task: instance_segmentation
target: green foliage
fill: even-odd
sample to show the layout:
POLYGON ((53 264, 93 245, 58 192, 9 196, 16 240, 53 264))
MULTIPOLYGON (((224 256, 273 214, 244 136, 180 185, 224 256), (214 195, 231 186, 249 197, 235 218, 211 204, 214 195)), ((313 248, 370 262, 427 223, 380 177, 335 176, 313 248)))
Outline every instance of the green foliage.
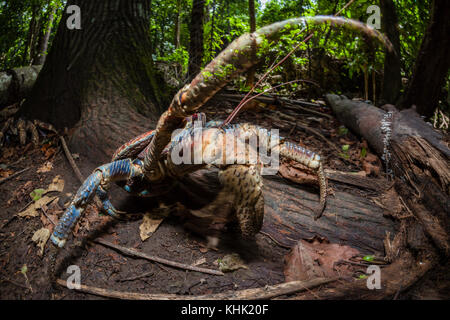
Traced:
POLYGON ((159 57, 158 60, 163 61, 171 62, 179 64, 182 68, 182 72, 186 74, 188 67, 189 56, 188 52, 185 47, 181 47, 177 49, 165 56, 159 57))
MULTIPOLYGON (((10 0, 6 1, 0 1, 0 24, 2 27, 2 32, 0 35, 0 70, 18 67, 29 64, 29 56, 30 34, 30 25, 33 14, 33 8, 37 11, 36 19, 38 28, 35 36, 38 37, 40 32, 44 32, 49 28, 48 15, 52 8, 57 8, 56 17, 52 26, 56 26, 59 22, 65 1, 57 0, 10 0)), ((56 31, 54 27, 50 39, 50 43, 56 31)), ((33 43, 37 44, 37 40, 33 43)))
MULTIPOLYGON (((327 26, 316 27, 308 26, 306 32, 300 32, 302 28, 290 26, 277 44, 265 40, 257 57, 262 60, 256 71, 257 75, 262 74, 276 61, 282 60, 309 32, 314 32, 314 36, 307 44, 303 44, 280 66, 275 69, 271 76, 278 75, 277 80, 267 80, 257 91, 262 91, 276 84, 280 84, 280 75, 283 82, 298 79, 308 79, 317 81, 324 91, 344 92, 348 88, 356 88, 362 97, 364 84, 363 75, 375 73, 379 84, 381 82, 384 62, 384 50, 356 32, 346 30, 337 31, 327 26)), ((51 8, 57 8, 57 15, 54 22, 50 43, 54 36, 66 1, 58 0, 0 0, 0 23, 2 30, 0 37, 0 69, 7 69, 30 64, 30 29, 34 8, 35 15, 39 22, 40 33, 48 29, 48 13, 51 8)), ((190 41, 189 29, 191 20, 192 0, 151 0, 152 11, 149 23, 149 33, 152 45, 152 59, 179 64, 186 74, 189 60, 188 50, 190 41), (177 24, 179 20, 179 44, 177 44, 177 24)), ((203 38, 204 43, 203 66, 210 61, 232 41, 249 30, 249 16, 248 1, 238 0, 206 0, 203 38)), ((430 1, 394 0, 398 17, 401 48, 400 53, 403 77, 409 78, 429 19, 430 1)), ((332 15, 342 8, 349 0, 256 0, 256 20, 257 28, 279 21, 300 16, 332 15)), ((341 15, 366 22, 369 16, 366 9, 371 5, 380 5, 380 0, 358 0, 351 4, 341 15)), ((300 83, 287 87, 292 91, 300 91, 307 85, 300 83)), ((245 79, 238 79, 236 85, 243 90, 249 90, 245 86, 245 79)))
POLYGON ((43 189, 37 189, 33 190, 30 194, 31 200, 36 201, 42 198, 42 195, 47 191, 43 189))

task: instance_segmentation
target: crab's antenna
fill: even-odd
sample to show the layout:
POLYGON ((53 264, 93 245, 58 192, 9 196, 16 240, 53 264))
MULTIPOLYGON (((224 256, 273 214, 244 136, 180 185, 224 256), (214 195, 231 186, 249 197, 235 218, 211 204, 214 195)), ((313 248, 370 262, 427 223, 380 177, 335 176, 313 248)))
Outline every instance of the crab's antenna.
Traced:
MULTIPOLYGON (((248 98, 267 76, 275 69, 285 61, 299 48, 301 44, 305 43, 311 39, 314 33, 310 33, 307 37, 300 42, 281 60, 276 64, 271 66, 268 71, 264 74, 244 97, 240 102, 230 114, 224 122, 223 125, 227 125, 235 118, 237 114, 248 101, 247 100, 248 98)), ((337 12, 334 16, 338 16, 356 0, 350 0, 346 5, 337 12)), ((303 28, 298 34, 304 32, 307 28, 303 28)))

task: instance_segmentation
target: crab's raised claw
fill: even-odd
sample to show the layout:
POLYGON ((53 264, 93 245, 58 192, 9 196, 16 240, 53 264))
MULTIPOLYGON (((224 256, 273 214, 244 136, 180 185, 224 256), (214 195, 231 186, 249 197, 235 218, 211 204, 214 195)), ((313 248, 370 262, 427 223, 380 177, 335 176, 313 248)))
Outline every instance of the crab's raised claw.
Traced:
POLYGON ((88 177, 80 188, 69 206, 57 224, 51 237, 52 243, 58 247, 63 247, 69 234, 80 218, 87 205, 91 202, 100 185, 108 185, 110 182, 122 180, 127 180, 135 177, 142 176, 142 170, 139 163, 133 163, 130 159, 126 159, 113 162, 99 167, 88 177))

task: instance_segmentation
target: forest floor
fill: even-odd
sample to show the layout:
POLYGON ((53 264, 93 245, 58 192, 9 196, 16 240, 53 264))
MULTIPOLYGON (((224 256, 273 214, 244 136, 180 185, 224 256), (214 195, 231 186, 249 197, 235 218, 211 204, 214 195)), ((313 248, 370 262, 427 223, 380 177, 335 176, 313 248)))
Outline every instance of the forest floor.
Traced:
MULTIPOLYGON (((71 265, 79 265, 81 272, 81 282, 86 285, 129 292, 192 295, 199 295, 266 286, 285 282, 286 256, 290 251, 263 234, 258 234, 255 243, 249 244, 237 243, 225 235, 215 249, 208 245, 208 240, 183 227, 178 216, 168 215, 145 242, 140 236, 141 219, 133 221, 113 221, 108 217, 100 214, 95 206, 89 206, 62 255, 65 259, 64 267, 71 265), (218 260, 237 252, 244 262, 245 267, 221 276, 183 270, 127 256, 117 251, 93 242, 100 239, 166 259, 204 268, 218 270, 218 260)), ((0 299, 102 299, 97 296, 60 287, 56 290, 50 288, 47 276, 49 241, 41 256, 40 249, 32 239, 35 232, 43 228, 51 229, 80 185, 55 136, 36 148, 30 143, 23 147, 15 143, 4 146, 0 156, 0 173, 3 178, 28 167, 28 170, 0 185, 0 299), (44 195, 48 197, 36 210, 32 210, 35 203, 29 194, 38 189, 47 189, 52 183, 57 189, 44 195), (16 214, 27 210, 31 216, 21 217, 16 214)), ((266 113, 256 107, 240 114, 235 122, 250 121, 269 128, 278 126, 281 134, 325 156, 328 167, 338 170, 365 172, 369 175, 380 175, 382 169, 380 160, 372 154, 366 145, 340 127, 334 119, 322 118, 316 115, 304 114, 301 118, 313 127, 320 128, 320 132, 343 152, 343 157, 349 159, 350 163, 338 158, 323 139, 290 125, 285 121, 265 117, 266 113), (365 160, 361 160, 361 152, 366 152, 365 160)), ((431 271, 410 290, 400 293, 399 299, 449 299, 449 265, 431 271)), ((159 205, 153 200, 143 200, 127 196, 115 186, 111 193, 112 201, 119 209, 142 214, 159 205)), ((224 119, 233 104, 222 101, 221 111, 210 103, 206 110, 209 119, 224 119)), ((99 165, 83 155, 78 155, 76 162, 85 178, 99 165)), ((60 272, 60 278, 65 279, 68 275, 65 269, 60 272)), ((319 112, 330 113, 324 106, 319 112)))

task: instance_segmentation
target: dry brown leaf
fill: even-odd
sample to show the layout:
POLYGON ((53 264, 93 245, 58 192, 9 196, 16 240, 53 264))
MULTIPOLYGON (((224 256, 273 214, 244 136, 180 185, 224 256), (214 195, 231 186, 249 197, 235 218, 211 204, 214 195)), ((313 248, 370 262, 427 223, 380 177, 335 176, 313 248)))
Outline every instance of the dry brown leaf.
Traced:
POLYGON ((343 265, 339 266, 339 273, 336 269, 335 263, 341 260, 348 260, 354 256, 359 255, 359 251, 348 246, 342 246, 338 244, 322 242, 316 240, 312 243, 302 240, 301 239, 286 257, 286 263, 284 271, 286 281, 305 280, 317 277, 332 277, 345 274, 345 272, 350 272, 348 265, 343 265))
POLYGON ((154 233, 164 219, 163 217, 153 215, 150 213, 146 213, 143 218, 143 220, 140 226, 139 227, 141 240, 144 241, 150 237, 152 233, 154 233))
POLYGON ((217 262, 219 266, 219 269, 223 272, 230 272, 235 271, 239 269, 248 269, 248 268, 244 263, 243 261, 237 253, 233 253, 223 257, 222 259, 218 259, 217 262))
POLYGON ((45 246, 50 236, 50 230, 46 228, 41 228, 35 232, 32 238, 32 241, 36 243, 37 247, 40 247, 39 256, 42 256, 44 251, 45 246))
POLYGON ((45 173, 51 171, 53 168, 53 163, 49 161, 45 162, 42 166, 38 168, 37 173, 45 173))
POLYGON ((13 174, 14 172, 14 171, 9 169, 3 170, 5 169, 0 169, 0 177, 2 178, 6 178, 13 174))
POLYGON ((46 193, 54 191, 61 192, 63 191, 65 182, 64 181, 61 177, 60 175, 57 175, 49 186, 46 191, 46 193))
POLYGON ((206 263, 206 259, 207 258, 203 257, 199 259, 192 264, 192 266, 196 266, 206 263))
POLYGON ((58 197, 54 196, 53 197, 45 196, 33 203, 25 210, 19 213, 18 212, 18 216, 23 217, 36 217, 40 214, 37 210, 41 208, 43 206, 48 204, 56 199, 58 199, 58 197))

